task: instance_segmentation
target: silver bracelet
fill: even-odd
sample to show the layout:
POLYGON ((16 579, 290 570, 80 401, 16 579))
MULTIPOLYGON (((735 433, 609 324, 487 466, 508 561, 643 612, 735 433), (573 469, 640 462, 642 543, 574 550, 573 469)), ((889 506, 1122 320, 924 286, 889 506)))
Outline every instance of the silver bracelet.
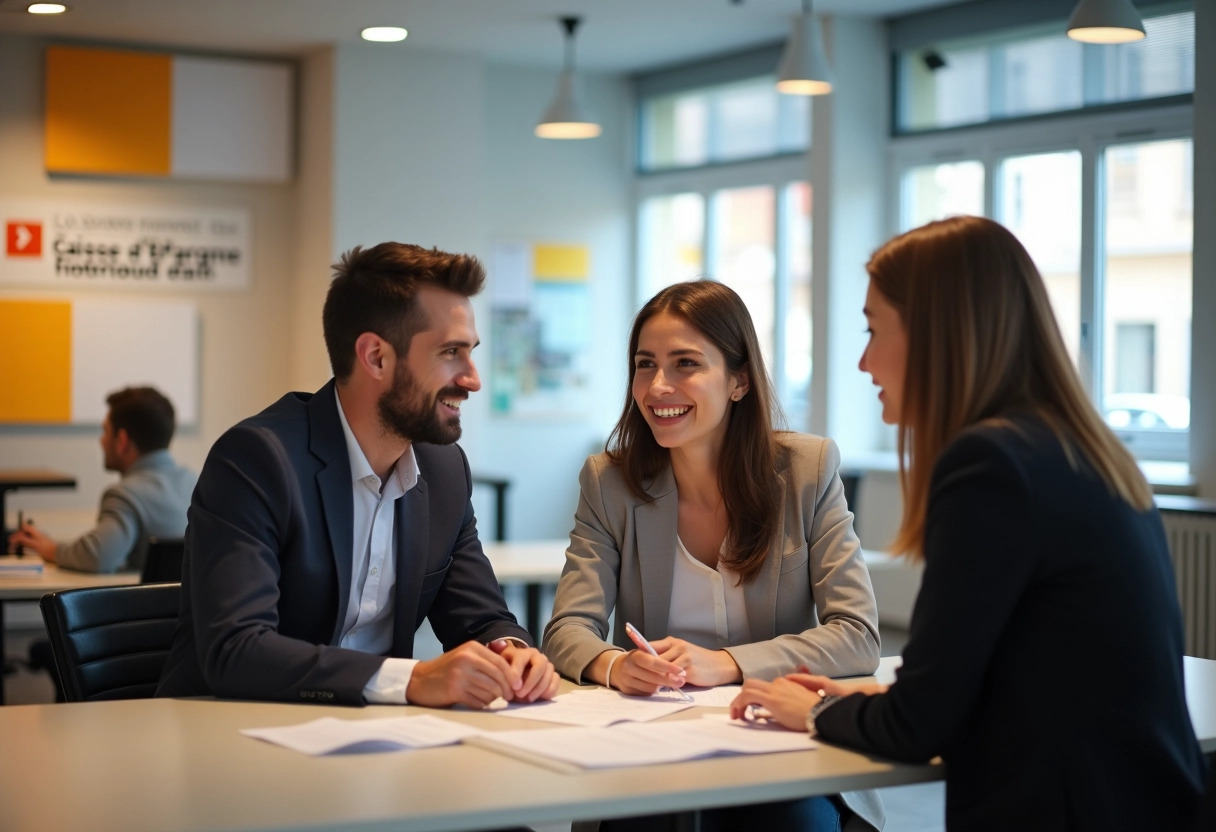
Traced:
POLYGON ((614 665, 618 659, 625 655, 627 651, 617 650, 614 655, 610 660, 609 664, 606 670, 605 679, 605 687, 611 689, 611 673, 614 665))
POLYGON ((815 724, 816 718, 825 710, 839 701, 842 697, 835 695, 829 695, 823 690, 816 691, 821 698, 808 712, 805 720, 806 728, 811 737, 817 736, 817 730, 815 724))

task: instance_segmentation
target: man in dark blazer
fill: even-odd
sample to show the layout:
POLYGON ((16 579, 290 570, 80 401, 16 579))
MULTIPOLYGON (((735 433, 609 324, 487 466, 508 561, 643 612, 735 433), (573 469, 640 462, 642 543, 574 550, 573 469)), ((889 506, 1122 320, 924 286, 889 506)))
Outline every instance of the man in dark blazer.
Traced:
POLYGON ((459 445, 461 404, 481 386, 470 352, 478 343, 470 297, 482 289, 485 272, 476 258, 387 242, 366 251, 356 246, 337 264, 322 318, 334 379, 314 394, 292 393, 224 433, 209 453, 189 510, 180 620, 157 696, 199 695, 348 704, 383 703, 484 706, 498 697, 522 702, 554 696, 559 677, 507 609, 477 536, 468 463, 459 445), (414 632, 426 617, 447 651, 433 660, 412 660, 414 632))

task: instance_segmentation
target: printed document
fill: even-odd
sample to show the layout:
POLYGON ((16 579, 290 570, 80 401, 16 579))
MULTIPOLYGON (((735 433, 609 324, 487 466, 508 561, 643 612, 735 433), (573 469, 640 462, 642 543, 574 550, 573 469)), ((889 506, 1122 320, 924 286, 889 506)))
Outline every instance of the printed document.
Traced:
POLYGON ((501 703, 495 711, 500 716, 592 727, 606 726, 619 722, 647 722, 690 708, 694 704, 658 695, 650 697, 630 696, 605 687, 586 690, 577 690, 556 696, 553 700, 530 703, 501 703))
POLYGON ((731 720, 726 714, 713 714, 697 719, 672 721, 653 724, 627 724, 608 727, 571 727, 486 733, 468 740, 472 744, 536 762, 536 757, 551 759, 589 769, 661 764, 723 754, 756 754, 806 750, 816 748, 817 744, 804 733, 788 731, 772 724, 731 720))
POLYGON ((326 717, 297 725, 256 729, 241 729, 242 734, 311 755, 362 753, 442 746, 459 743, 467 737, 483 733, 480 729, 438 717, 424 715, 418 716, 362 720, 348 720, 326 717))

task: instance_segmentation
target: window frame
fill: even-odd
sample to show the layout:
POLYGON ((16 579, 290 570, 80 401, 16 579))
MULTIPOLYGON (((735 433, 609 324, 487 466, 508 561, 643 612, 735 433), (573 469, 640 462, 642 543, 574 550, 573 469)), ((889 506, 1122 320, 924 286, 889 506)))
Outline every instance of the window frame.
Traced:
MULTIPOLYGON (((1117 145, 1186 138, 1193 141, 1193 110, 1190 94, 1162 101, 1154 100, 1103 112, 1073 112, 892 137, 889 143, 887 225, 893 235, 902 229, 904 173, 912 167, 976 159, 984 166, 984 215, 995 218, 1000 201, 998 167, 1008 157, 1073 150, 1081 152, 1080 373, 1085 388, 1093 400, 1100 401, 1104 359, 1104 228, 1103 157, 1107 148, 1117 145)), ((1116 429, 1138 458, 1175 461, 1188 459, 1189 430, 1174 436, 1162 436, 1152 430, 1116 429)))
MULTIPOLYGON (((714 194, 723 190, 753 187, 773 188, 775 225, 773 245, 775 262, 773 352, 773 366, 768 368, 777 398, 788 415, 794 415, 787 404, 789 390, 785 375, 786 363, 786 313, 790 299, 789 231, 786 221, 787 185, 802 181, 810 187, 809 151, 796 153, 785 153, 766 158, 638 174, 633 181, 632 210, 636 246, 632 287, 633 309, 637 309, 649 299, 644 246, 646 232, 643 226, 643 206, 649 199, 695 192, 702 197, 705 216, 702 243, 702 260, 705 276, 716 277, 719 271, 716 259, 714 194)), ((791 429, 806 430, 806 425, 790 424, 791 429)))

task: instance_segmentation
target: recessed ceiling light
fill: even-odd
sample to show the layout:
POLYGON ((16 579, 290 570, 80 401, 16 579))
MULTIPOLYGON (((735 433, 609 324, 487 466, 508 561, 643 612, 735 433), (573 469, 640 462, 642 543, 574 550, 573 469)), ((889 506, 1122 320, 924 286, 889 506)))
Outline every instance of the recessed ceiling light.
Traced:
POLYGON ((361 36, 364 40, 376 42, 398 42, 404 40, 408 34, 405 28, 389 26, 382 26, 380 27, 369 27, 362 30, 361 36))
POLYGON ((66 5, 58 3, 32 3, 27 8, 27 12, 33 14, 51 15, 64 13, 69 9, 66 5))

